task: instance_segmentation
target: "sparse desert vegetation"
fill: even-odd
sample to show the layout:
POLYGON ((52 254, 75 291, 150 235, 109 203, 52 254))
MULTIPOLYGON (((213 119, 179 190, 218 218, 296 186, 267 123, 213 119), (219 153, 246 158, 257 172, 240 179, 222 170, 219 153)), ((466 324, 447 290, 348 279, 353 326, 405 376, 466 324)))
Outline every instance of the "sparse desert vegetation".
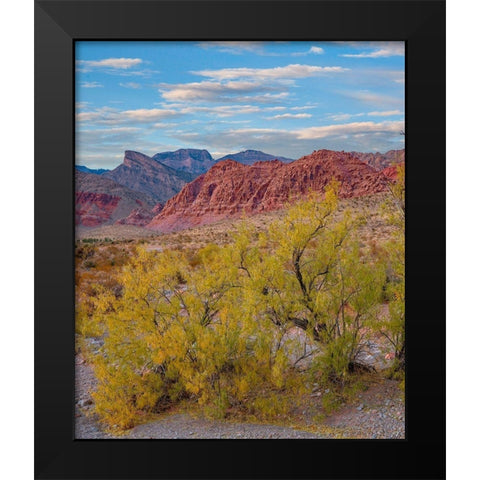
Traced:
MULTIPOLYGON (((123 225, 108 226, 77 239, 76 253, 77 313, 77 349, 93 367, 98 383, 93 395, 95 415, 112 431, 124 430, 168 412, 185 411, 209 417, 293 425, 326 433, 330 414, 347 406, 371 387, 388 381, 401 392, 404 378, 404 189, 402 176, 389 193, 339 200, 333 183, 323 199, 313 195, 287 209, 162 235, 136 227, 137 239, 122 240, 123 225)), ((362 437, 361 431, 350 435, 362 437)))

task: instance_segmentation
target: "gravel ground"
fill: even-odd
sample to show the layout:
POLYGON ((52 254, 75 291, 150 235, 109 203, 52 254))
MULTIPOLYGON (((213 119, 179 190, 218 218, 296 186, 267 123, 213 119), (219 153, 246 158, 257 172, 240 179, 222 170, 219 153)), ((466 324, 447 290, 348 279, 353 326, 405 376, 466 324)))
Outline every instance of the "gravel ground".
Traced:
POLYGON ((349 438, 394 439, 405 439, 405 410, 403 397, 394 381, 386 380, 371 387, 366 391, 358 395, 356 401, 326 418, 324 424, 335 429, 338 437, 349 438))
MULTIPOLYGON (((132 439, 150 439, 154 438, 177 439, 267 439, 306 438, 371 438, 375 439, 390 438, 405 438, 405 420, 404 402, 395 382, 386 380, 375 385, 359 395, 355 401, 324 419, 320 428, 326 432, 321 434, 273 425, 229 422, 194 418, 186 414, 171 414, 161 419, 137 426, 120 436, 116 436, 103 431, 92 412, 93 402, 90 393, 95 387, 95 378, 89 366, 78 356, 76 361, 75 428, 75 438, 80 439, 104 439, 109 438, 132 439)), ((303 412, 306 419, 320 412, 321 392, 313 395, 307 412, 303 412)), ((310 425, 319 425, 313 420, 306 423, 310 425)))
POLYGON ((123 438, 145 438, 150 439, 155 438, 178 439, 194 438, 199 439, 274 439, 297 438, 325 438, 318 434, 311 433, 279 426, 242 423, 234 423, 193 418, 185 414, 173 414, 161 420, 137 426, 128 432, 123 438))
POLYGON ((90 367, 84 363, 80 355, 77 355, 75 369, 75 438, 80 439, 112 438, 112 436, 102 431, 95 417, 90 414, 93 407, 93 401, 91 397, 90 392, 95 389, 96 384, 96 380, 90 367))

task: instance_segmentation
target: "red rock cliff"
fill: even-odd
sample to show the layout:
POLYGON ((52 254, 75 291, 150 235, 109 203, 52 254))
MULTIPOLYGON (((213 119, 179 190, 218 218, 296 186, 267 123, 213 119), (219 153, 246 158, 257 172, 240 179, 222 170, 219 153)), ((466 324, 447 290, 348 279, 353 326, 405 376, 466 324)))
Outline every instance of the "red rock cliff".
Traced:
POLYGON ((168 201, 160 214, 154 217, 147 227, 156 231, 168 232, 214 222, 226 218, 240 217, 244 211, 248 215, 282 208, 291 200, 304 196, 311 191, 323 192, 324 188, 333 178, 340 182, 339 195, 344 198, 371 194, 384 191, 386 183, 384 176, 349 153, 326 150, 319 150, 288 164, 277 161, 257 162, 249 166, 230 160, 220 161, 206 173, 187 185, 176 195, 168 201))

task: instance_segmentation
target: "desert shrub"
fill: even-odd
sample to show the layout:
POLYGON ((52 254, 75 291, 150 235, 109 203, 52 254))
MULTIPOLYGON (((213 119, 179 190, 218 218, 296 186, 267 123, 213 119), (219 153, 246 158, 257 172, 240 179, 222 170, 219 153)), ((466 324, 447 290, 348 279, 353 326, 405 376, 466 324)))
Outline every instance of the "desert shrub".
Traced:
POLYGON ((333 380, 343 381, 356 367, 368 333, 367 325, 376 315, 385 279, 384 266, 372 260, 371 255, 362 254, 352 233, 357 225, 348 212, 344 212, 341 220, 333 220, 337 206, 336 185, 328 188, 322 202, 315 195, 305 202, 294 205, 282 219, 273 223, 269 231, 257 248, 249 247, 247 232, 238 238, 236 245, 240 264, 247 273, 250 296, 256 302, 259 309, 258 315, 266 317, 281 330, 295 326, 305 331, 320 347, 320 360, 317 365, 323 375, 333 380))
POLYGON ((105 323, 107 333, 101 353, 93 363, 99 384, 95 397, 97 412, 106 423, 128 429, 140 411, 151 411, 161 402, 172 403, 183 397, 195 399, 208 415, 224 416, 230 406, 238 405, 255 396, 254 391, 284 389, 286 385, 283 376, 286 369, 286 357, 278 346, 278 334, 273 325, 255 318, 250 303, 243 300, 238 279, 238 269, 233 261, 235 257, 231 248, 209 245, 198 252, 199 263, 194 270, 180 251, 169 251, 153 254, 140 249, 118 278, 124 288, 120 299, 106 291, 97 299, 95 318, 105 323))
POLYGON ((388 303, 389 315, 382 317, 378 317, 375 326, 388 341, 394 351, 394 360, 389 374, 394 378, 403 379, 405 367, 405 348, 406 344, 405 329, 405 182, 405 166, 400 164, 397 168, 397 181, 390 184, 390 193, 382 206, 383 212, 391 226, 392 230, 389 241, 385 242, 383 260, 388 276, 384 294, 388 303))
POLYGON ((104 333, 104 322, 99 320, 98 318, 93 319, 92 315, 94 308, 94 303, 91 296, 83 295, 77 296, 75 312, 75 332, 80 335, 82 339, 97 337, 101 337, 104 333))
POLYGON ((95 238, 86 238, 82 239, 82 242, 85 243, 90 244, 99 242, 99 239, 95 238))
MULTIPOLYGON (((359 224, 347 210, 336 220, 337 203, 336 186, 332 184, 322 200, 314 196, 293 206, 265 232, 259 233, 246 222, 239 227, 231 245, 208 245, 196 251, 169 250, 151 252, 138 248, 114 279, 121 287, 119 294, 107 288, 93 298, 88 318, 103 327, 104 343, 93 363, 99 386, 95 395, 96 411, 106 424, 123 428, 129 428, 143 415, 172 405, 182 399, 194 400, 209 416, 222 417, 237 409, 263 419, 285 414, 292 404, 285 399, 306 392, 308 381, 332 385, 332 396, 324 398, 328 409, 352 384, 351 377, 369 368, 361 365, 360 356, 373 326, 382 330, 377 321, 377 310, 385 293, 386 263, 367 248, 360 249, 354 233, 359 224)), ((387 293, 393 302, 398 300, 397 310, 403 300, 396 291, 387 293)), ((83 329, 89 330, 88 322, 84 321, 83 329)))

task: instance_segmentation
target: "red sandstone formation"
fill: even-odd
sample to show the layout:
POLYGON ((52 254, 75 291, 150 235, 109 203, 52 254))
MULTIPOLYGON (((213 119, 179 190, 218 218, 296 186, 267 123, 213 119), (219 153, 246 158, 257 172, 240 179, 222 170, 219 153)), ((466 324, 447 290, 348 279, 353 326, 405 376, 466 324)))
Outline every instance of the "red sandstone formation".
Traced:
POLYGON ((151 210, 154 215, 155 216, 159 214, 163 209, 164 208, 164 204, 160 203, 157 203, 151 210))
POLYGON ((400 165, 404 165, 402 162, 401 164, 395 165, 390 166, 384 169, 383 169, 381 173, 389 179, 394 181, 395 180, 396 180, 398 176, 398 172, 397 167, 400 165))
POLYGON ((88 227, 92 227, 100 225, 109 221, 120 200, 120 197, 103 193, 83 192, 76 192, 76 224, 80 224, 88 227))
POLYGON ((146 227, 163 232, 175 231, 194 226, 212 223, 221 219, 239 217, 244 212, 248 215, 279 209, 285 206, 288 202, 306 195, 309 191, 322 192, 327 184, 334 178, 340 183, 339 196, 344 198, 371 194, 383 191, 386 185, 385 177, 350 153, 321 150, 287 164, 278 161, 257 162, 250 166, 241 164, 232 160, 221 161, 204 174, 185 186, 181 191, 167 202, 163 210, 146 227))

